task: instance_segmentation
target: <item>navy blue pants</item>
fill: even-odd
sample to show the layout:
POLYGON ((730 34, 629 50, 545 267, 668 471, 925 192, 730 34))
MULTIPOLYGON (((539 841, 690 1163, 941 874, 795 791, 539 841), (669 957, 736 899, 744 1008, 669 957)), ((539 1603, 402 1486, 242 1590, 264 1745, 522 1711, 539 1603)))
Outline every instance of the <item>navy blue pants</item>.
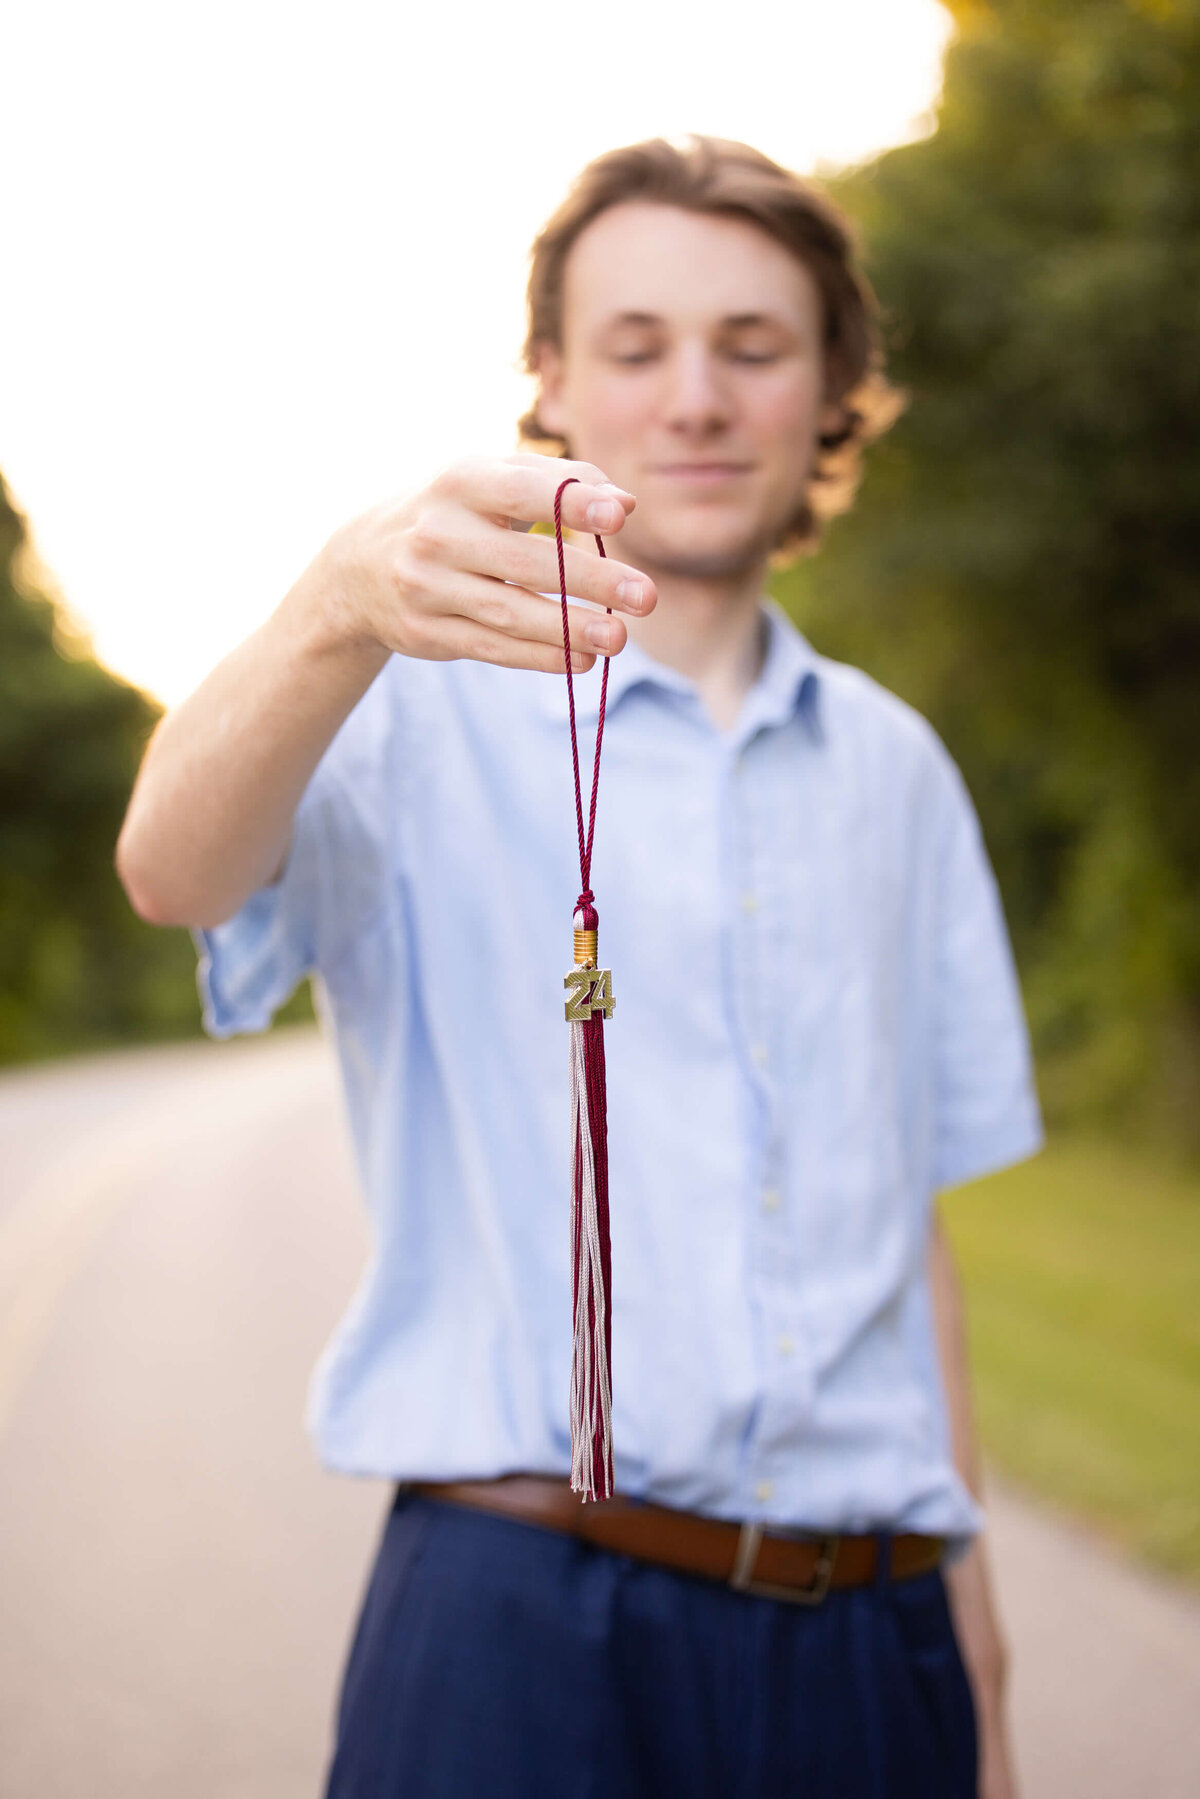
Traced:
POLYGON ((585 1545, 570 1537, 413 1495, 400 1488, 386 1523, 345 1666, 327 1799, 785 1799, 975 1799, 976 1737, 972 1700, 939 1571, 895 1584, 833 1591, 815 1608, 747 1595, 585 1545))

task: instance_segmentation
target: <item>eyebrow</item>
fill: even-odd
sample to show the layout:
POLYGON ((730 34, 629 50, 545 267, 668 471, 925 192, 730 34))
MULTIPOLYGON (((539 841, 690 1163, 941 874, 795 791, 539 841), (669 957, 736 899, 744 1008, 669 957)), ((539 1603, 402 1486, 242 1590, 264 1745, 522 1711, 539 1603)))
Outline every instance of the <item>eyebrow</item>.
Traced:
POLYGON ((777 326, 787 329, 794 329, 791 325, 773 314, 757 312, 749 312, 741 314, 728 315, 721 320, 724 327, 743 328, 762 326, 777 326))
MULTIPOLYGON (((739 329, 761 326, 772 326, 784 329, 795 329, 788 322, 773 314, 758 312, 747 312, 738 314, 724 315, 719 321, 721 328, 739 329)), ((630 310, 613 315, 606 323, 609 328, 626 325, 655 327, 664 323, 662 315, 636 310, 630 310)))

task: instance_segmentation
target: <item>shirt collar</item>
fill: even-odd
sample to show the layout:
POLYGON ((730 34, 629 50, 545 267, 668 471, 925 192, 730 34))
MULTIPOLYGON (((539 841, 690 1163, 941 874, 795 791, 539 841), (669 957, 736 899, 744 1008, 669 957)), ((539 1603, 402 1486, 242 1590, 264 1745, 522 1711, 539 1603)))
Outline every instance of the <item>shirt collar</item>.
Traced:
MULTIPOLYGON (((777 601, 766 595, 760 603, 760 615, 766 620, 767 634, 766 654, 757 679, 745 697, 735 733, 743 741, 760 728, 783 723, 810 700, 818 679, 820 658, 777 601)), ((686 675, 652 658, 630 637, 622 650, 610 662, 606 714, 614 711, 634 687, 649 687, 699 703, 697 685, 686 675)), ((603 660, 599 657, 591 670, 573 676, 576 718, 594 720, 598 715, 603 660)), ((569 715, 565 675, 547 680, 542 688, 547 716, 564 722, 569 715)))

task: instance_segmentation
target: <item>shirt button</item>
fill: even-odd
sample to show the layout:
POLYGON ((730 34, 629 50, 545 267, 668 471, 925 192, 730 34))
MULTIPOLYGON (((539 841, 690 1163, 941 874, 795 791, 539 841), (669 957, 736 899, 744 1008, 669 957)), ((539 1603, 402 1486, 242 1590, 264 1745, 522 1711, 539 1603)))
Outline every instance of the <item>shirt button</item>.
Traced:
POLYGON ((761 1067, 765 1065, 768 1059, 768 1051, 766 1046, 761 1044, 756 1044, 751 1047, 751 1057, 755 1064, 761 1067))
POLYGON ((791 1354, 795 1347, 794 1339, 789 1334, 781 1334, 777 1340, 777 1346, 779 1353, 786 1356, 791 1354))
POLYGON ((769 1187, 763 1192, 762 1203, 765 1211, 774 1212, 780 1208, 781 1202, 781 1193, 776 1187, 769 1187))
POLYGON ((742 910, 747 913, 752 913, 758 909, 759 902, 757 896, 751 892, 745 892, 740 897, 740 905, 742 910))
POLYGON ((758 1502, 765 1503, 771 1499, 774 1490, 772 1481, 762 1480, 755 1486, 755 1497, 758 1502))

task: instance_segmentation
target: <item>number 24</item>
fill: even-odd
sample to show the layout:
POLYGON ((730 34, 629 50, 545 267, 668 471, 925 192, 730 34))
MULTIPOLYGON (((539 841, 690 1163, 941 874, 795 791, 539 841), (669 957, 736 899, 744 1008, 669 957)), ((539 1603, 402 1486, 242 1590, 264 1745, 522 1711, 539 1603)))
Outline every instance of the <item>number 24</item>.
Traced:
POLYGON ((576 967, 564 977, 564 986, 571 991, 565 1006, 565 1017, 568 1022, 585 1021, 598 1011, 608 1018, 612 1017, 615 1003, 612 991, 611 970, 576 967))

